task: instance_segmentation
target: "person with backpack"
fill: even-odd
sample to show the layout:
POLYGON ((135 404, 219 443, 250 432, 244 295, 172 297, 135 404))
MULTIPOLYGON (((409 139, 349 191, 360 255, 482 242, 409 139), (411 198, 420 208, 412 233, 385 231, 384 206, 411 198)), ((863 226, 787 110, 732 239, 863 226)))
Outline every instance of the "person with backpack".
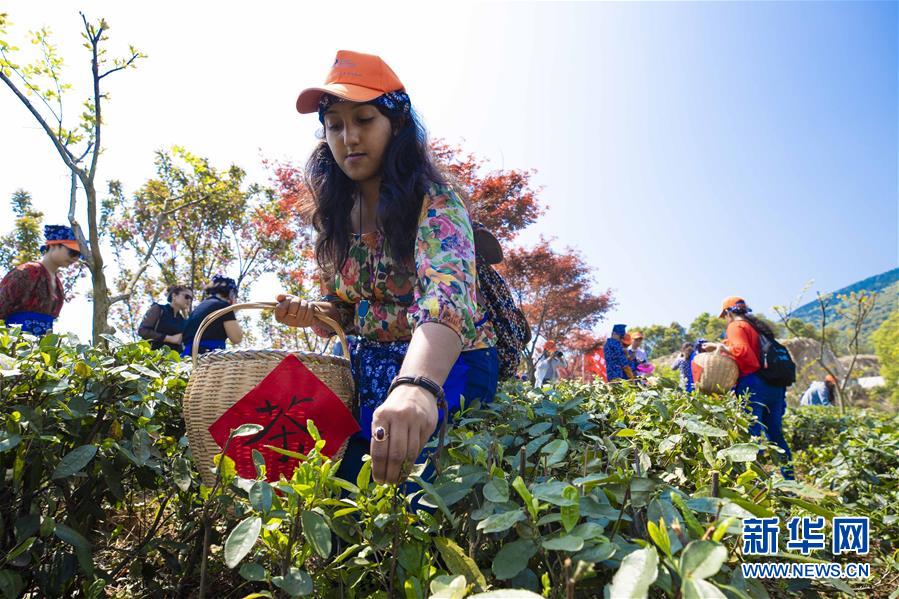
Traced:
MULTIPOLYGON (((215 275, 212 279, 211 284, 204 289, 204 298, 193 311, 185 324, 183 336, 183 344, 182 357, 192 357, 194 338, 202 323, 208 315, 234 304, 238 297, 238 286, 234 279, 220 275, 215 275)), ((243 332, 233 310, 215 319, 206 329, 199 343, 198 354, 219 350, 225 350, 227 340, 236 345, 243 341, 243 332)))
MULTIPOLYGON (((781 469, 783 477, 793 480, 792 456, 789 446, 784 436, 782 420, 786 409, 786 388, 792 381, 787 382, 788 378, 779 377, 782 364, 772 357, 779 352, 775 346, 782 348, 776 341, 775 335, 768 325, 751 314, 751 310, 742 298, 733 295, 723 301, 719 317, 727 322, 724 349, 737 363, 739 374, 735 390, 737 396, 746 396, 749 409, 757 419, 749 428, 750 436, 761 436, 763 430, 769 440, 779 446, 785 452, 785 464, 781 469), (763 351, 763 346, 774 351, 763 351)), ((715 349, 718 344, 707 344, 702 348, 707 351, 715 349)), ((788 351, 785 358, 791 363, 788 351)))
POLYGON ((279 295, 275 318, 288 326, 310 327, 323 337, 332 333, 316 323, 315 313, 327 314, 355 336, 348 351, 359 402, 357 415, 362 430, 350 439, 337 476, 353 481, 365 453, 371 453, 373 476, 378 482, 402 482, 434 432, 441 414, 458 410, 463 396, 466 404, 494 399, 500 371, 494 326, 478 299, 476 251, 471 219, 463 201, 434 164, 424 130, 400 79, 379 56, 340 50, 323 85, 302 90, 296 105, 300 114, 317 113, 324 136, 307 163, 306 174, 312 201, 312 221, 316 232, 315 253, 323 294, 320 300, 311 302, 290 295, 279 295))
POLYGON ((147 311, 138 329, 138 334, 141 338, 149 340, 152 348, 157 349, 166 346, 180 353, 183 349, 183 341, 182 337, 193 298, 193 292, 187 287, 180 284, 167 288, 167 304, 162 304, 154 302, 147 311))

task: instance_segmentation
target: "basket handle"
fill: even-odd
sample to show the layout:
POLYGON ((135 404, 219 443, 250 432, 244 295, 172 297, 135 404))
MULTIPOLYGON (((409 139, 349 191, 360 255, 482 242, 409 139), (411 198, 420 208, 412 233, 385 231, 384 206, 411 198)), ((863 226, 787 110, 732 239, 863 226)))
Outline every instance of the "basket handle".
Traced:
MULTIPOLYGON (((258 309, 262 310, 276 308, 277 302, 251 302, 249 303, 237 304, 231 305, 213 312, 206 316, 199 327, 193 339, 192 354, 192 364, 196 366, 200 342, 203 334, 208 327, 218 318, 231 312, 242 309, 258 309)), ((344 357, 348 356, 348 346, 345 333, 340 325, 335 321, 326 315, 322 311, 317 305, 313 304, 313 314, 314 318, 331 328, 338 336, 342 345, 342 352, 344 357)))

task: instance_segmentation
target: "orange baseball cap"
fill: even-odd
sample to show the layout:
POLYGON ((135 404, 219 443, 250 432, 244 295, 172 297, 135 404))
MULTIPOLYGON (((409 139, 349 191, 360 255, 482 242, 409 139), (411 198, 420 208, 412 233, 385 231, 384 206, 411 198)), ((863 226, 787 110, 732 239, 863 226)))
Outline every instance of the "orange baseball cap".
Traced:
POLYGON ((635 331, 632 335, 632 339, 634 340, 643 339, 644 337, 641 331, 635 331))
POLYGON ((62 245, 70 249, 77 251, 81 251, 78 241, 74 240, 50 240, 45 243, 48 247, 54 245, 62 245))
POLYGON ((552 351, 556 349, 556 343, 552 340, 547 340, 544 345, 543 347, 544 351, 552 351))
POLYGON ((737 296, 729 296, 723 300, 722 305, 721 311, 718 318, 724 318, 725 315, 729 308, 732 308, 741 303, 745 304, 745 301, 741 297, 737 296))
POLYGON ((323 86, 307 88, 301 92, 296 101, 296 107, 299 112, 304 114, 317 112, 322 95, 330 94, 346 100, 357 102, 368 102, 388 92, 397 91, 405 91, 403 84, 391 68, 379 56, 343 50, 339 50, 323 86))
POLYGON ((837 384, 837 380, 833 375, 828 374, 827 376, 826 374, 824 381, 833 384, 837 384))

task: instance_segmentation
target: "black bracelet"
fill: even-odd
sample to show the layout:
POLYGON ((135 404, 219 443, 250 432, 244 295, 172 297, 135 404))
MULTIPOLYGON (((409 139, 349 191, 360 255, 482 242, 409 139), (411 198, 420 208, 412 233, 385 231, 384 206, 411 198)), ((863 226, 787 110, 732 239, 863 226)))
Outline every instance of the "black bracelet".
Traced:
POLYGON ((445 394, 443 388, 433 380, 423 376, 398 376, 393 379, 387 394, 389 396, 395 388, 401 385, 408 384, 421 387, 434 395, 437 403, 438 408, 446 408, 445 394))

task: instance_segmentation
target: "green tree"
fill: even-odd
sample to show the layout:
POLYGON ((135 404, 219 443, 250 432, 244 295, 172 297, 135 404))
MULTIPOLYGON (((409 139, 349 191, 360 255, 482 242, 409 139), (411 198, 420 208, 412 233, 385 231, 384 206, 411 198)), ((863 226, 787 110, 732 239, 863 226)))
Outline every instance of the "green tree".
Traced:
POLYGON ((300 204, 267 187, 247 183, 245 171, 236 165, 219 168, 181 146, 157 152, 155 163, 156 175, 128 198, 119 182, 111 182, 109 197, 104 200, 104 222, 108 222, 113 248, 122 270, 115 284, 119 290, 138 289, 114 313, 115 323, 133 332, 150 298, 159 295, 168 285, 183 284, 198 292, 217 272, 233 277, 244 291, 266 271, 275 272, 286 289, 295 292, 305 278, 303 266, 309 257, 304 240, 307 228, 299 216, 300 204), (150 256, 146 264, 139 259, 142 254, 150 256))
POLYGON ((899 310, 894 310, 889 317, 872 335, 872 339, 880 364, 880 371, 894 400, 899 401, 899 310))
POLYGON ((788 333, 789 337, 794 338, 807 338, 816 340, 820 340, 820 335, 818 329, 812 324, 797 318, 790 318, 784 326, 788 333))
POLYGON ((677 352, 686 339, 686 332, 683 326, 676 322, 673 322, 669 325, 653 325, 641 328, 637 327, 644 335, 644 343, 650 356, 654 358, 660 357, 677 352))
POLYGON ((73 126, 63 119, 66 92, 72 87, 63 80, 64 61, 50 40, 50 31, 44 28, 32 33, 29 41, 40 53, 33 63, 19 63, 18 48, 7 40, 8 15, 0 12, 0 79, 34 118, 47 136, 70 174, 71 188, 68 204, 68 219, 80 244, 85 263, 91 272, 93 313, 92 318, 94 343, 103 343, 102 335, 109 331, 108 318, 111 305, 127 296, 110 297, 101 246, 103 232, 99 220, 99 205, 96 188, 96 174, 101 153, 102 111, 109 94, 103 89, 107 77, 119 71, 134 67, 143 54, 131 46, 125 58, 108 58, 106 48, 108 24, 104 19, 92 23, 82 14, 84 46, 90 54, 90 97, 83 103, 84 109, 73 126), (76 219, 79 185, 85 194, 87 218, 87 236, 76 219))
POLYGON ((692 321, 687 330, 687 338, 693 341, 700 339, 704 339, 708 341, 717 341, 724 335, 726 328, 726 322, 722 319, 707 312, 703 312, 692 321))
POLYGON ((14 230, 0 238, 0 265, 4 270, 8 270, 20 264, 40 259, 40 248, 42 241, 42 225, 43 213, 33 208, 31 195, 22 188, 14 192, 10 201, 12 210, 15 215, 14 230))

